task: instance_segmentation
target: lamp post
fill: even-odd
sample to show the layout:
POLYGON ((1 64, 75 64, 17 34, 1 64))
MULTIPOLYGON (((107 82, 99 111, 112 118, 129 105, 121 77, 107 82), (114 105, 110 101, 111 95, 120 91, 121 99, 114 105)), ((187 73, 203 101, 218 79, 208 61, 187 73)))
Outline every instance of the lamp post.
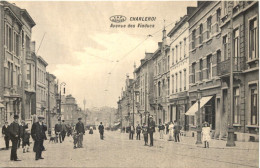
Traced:
POLYGON ((61 87, 64 86, 64 95, 65 93, 65 89, 66 83, 64 82, 63 81, 60 85, 60 95, 59 108, 59 115, 61 118, 61 87))
POLYGON ((196 144, 202 144, 201 137, 202 128, 201 127, 202 119, 201 115, 200 106, 201 92, 199 88, 197 91, 197 95, 198 109, 198 113, 196 114, 198 114, 197 118, 198 118, 197 122, 198 120, 197 125, 197 139, 196 144))

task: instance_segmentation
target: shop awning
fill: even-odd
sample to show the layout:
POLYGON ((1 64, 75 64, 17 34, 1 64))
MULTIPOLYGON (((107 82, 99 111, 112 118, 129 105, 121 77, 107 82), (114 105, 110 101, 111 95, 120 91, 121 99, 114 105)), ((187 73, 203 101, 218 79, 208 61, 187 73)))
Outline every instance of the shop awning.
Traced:
POLYGON ((0 108, 5 108, 5 107, 1 102, 0 104, 0 108))
MULTIPOLYGON (((185 114, 186 115, 195 115, 195 114, 198 110, 198 101, 194 104, 193 104, 185 114)), ((202 97, 200 100, 200 108, 201 108, 214 96, 210 96, 206 97, 202 97)))
POLYGON ((120 125, 120 122, 118 122, 113 125, 116 126, 120 125))

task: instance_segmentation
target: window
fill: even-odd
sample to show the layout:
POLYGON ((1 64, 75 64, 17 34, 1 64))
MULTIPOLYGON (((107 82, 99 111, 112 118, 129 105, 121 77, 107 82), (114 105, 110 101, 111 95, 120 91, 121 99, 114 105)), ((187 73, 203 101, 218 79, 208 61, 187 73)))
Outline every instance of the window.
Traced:
POLYGON ((196 44, 195 45, 196 35, 196 29, 192 31, 192 49, 194 49, 196 44))
POLYGON ((176 45, 176 64, 178 61, 178 45, 176 45))
POLYGON ((180 61, 182 58, 182 42, 180 42, 180 50, 179 48, 180 52, 180 61))
POLYGON ((31 65, 29 64, 27 64, 27 83, 30 84, 31 84, 31 65))
POLYGON ((161 85, 160 87, 161 83, 159 81, 158 84, 158 96, 161 96, 161 85))
POLYGON ((174 93, 174 75, 172 75, 172 93, 174 93))
POLYGON ((195 83, 195 69, 196 65, 195 61, 192 65, 192 71, 191 82, 194 83, 195 83))
POLYGON ((201 82, 203 79, 203 61, 204 60, 200 59, 199 64, 200 66, 199 79, 201 82))
POLYGON ((167 63, 167 70, 171 69, 170 68, 170 56, 168 54, 167 60, 168 58, 167 63))
POLYGON ((167 78, 167 85, 168 89, 167 87, 168 91, 169 92, 167 92, 169 96, 170 92, 170 78, 167 78))
POLYGON ((250 85, 250 95, 251 103, 250 101, 251 113, 251 125, 257 125, 258 123, 258 100, 257 96, 258 98, 258 93, 257 86, 255 83, 254 85, 250 85))
POLYGON ((184 38, 184 59, 186 56, 186 38, 184 38))
POLYGON ((234 44, 234 62, 236 66, 238 63, 239 49, 239 29, 235 29, 234 32, 234 42, 233 40, 234 44))
POLYGON ((226 34, 223 38, 223 49, 224 55, 223 55, 224 57, 224 61, 227 60, 228 56, 228 52, 227 54, 228 50, 228 48, 227 44, 228 46, 227 41, 227 36, 226 34))
POLYGON ((212 55, 208 55, 210 56, 207 56, 207 75, 208 79, 211 79, 212 77, 212 55))
POLYGON ((249 27, 250 31, 249 29, 250 36, 249 34, 249 59, 253 59, 258 58, 258 35, 257 22, 257 18, 253 18, 255 19, 250 20, 249 27))
POLYGON ((174 47, 172 50, 172 66, 174 63, 174 47))
POLYGON ((184 74, 183 78, 184 84, 184 92, 186 89, 186 69, 183 70, 184 74))
POLYGON ((221 51, 219 49, 217 52, 217 63, 220 63, 221 61, 221 51))
POLYGON ((12 36, 12 28, 7 24, 6 23, 5 29, 6 33, 5 31, 5 37, 6 35, 5 40, 5 44, 7 48, 8 51, 11 52, 12 52, 12 41, 13 43, 12 36))
POLYGON ((223 3, 223 7, 224 11, 223 9, 224 15, 226 15, 228 14, 228 3, 227 5, 228 1, 224 1, 223 3))
POLYGON ((181 71, 179 72, 180 78, 180 89, 178 90, 182 91, 182 72, 181 71))
POLYGON ((233 108, 234 112, 234 123, 236 124, 240 123, 239 110, 239 88, 234 88, 234 100, 233 105, 234 103, 234 110, 233 108))
POLYGON ((175 74, 176 78, 176 92, 178 92, 178 74, 177 73, 175 74))
POLYGON ((201 24, 199 28, 199 32, 200 36, 199 37, 199 44, 202 44, 203 40, 203 25, 201 24))
POLYGON ((217 21, 216 32, 219 32, 219 26, 221 22, 221 17, 220 19, 221 15, 221 9, 219 8, 216 12, 216 19, 217 21))
POLYGON ((212 17, 209 17, 207 20, 207 39, 209 39, 211 35, 211 21, 212 17))

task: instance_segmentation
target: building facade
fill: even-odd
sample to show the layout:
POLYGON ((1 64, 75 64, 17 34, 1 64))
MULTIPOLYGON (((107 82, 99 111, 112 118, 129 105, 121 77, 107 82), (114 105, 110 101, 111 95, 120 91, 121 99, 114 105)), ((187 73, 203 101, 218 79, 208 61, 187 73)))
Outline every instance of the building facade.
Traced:
POLYGON ((85 119, 86 119, 84 114, 83 114, 81 110, 79 110, 76 100, 72 95, 67 95, 65 98, 65 95, 62 99, 61 106, 61 118, 63 121, 64 119, 67 124, 71 124, 75 125, 78 121, 79 116, 80 117, 82 118, 82 122, 85 123, 85 119))
MULTIPOLYGON (((258 139, 258 135, 259 119, 259 102, 258 97, 259 69, 258 58, 259 60, 258 43, 259 31, 258 27, 259 23, 258 19, 259 17, 258 1, 226 1, 221 3, 221 38, 222 43, 221 47, 222 51, 219 59, 218 70, 218 74, 222 82, 221 90, 222 104, 220 117, 225 113, 230 111, 230 100, 231 88, 233 91, 233 112, 221 119, 228 120, 228 124, 232 124, 235 131, 235 139, 243 141, 248 141, 254 139, 258 139), (230 82, 231 58, 232 56, 233 72, 233 89, 230 82)), ((222 132, 219 133, 222 137, 222 132)))
POLYGON ((30 52, 30 48, 31 30, 35 23, 26 10, 18 7, 14 4, 3 1, 0 4, 1 30, 0 37, 1 35, 0 46, 1 47, 0 54, 0 74, 1 78, 0 83, 0 102, 1 122, 6 121, 11 122, 14 114, 18 114, 24 121, 25 117, 25 112, 23 99, 24 95, 24 87, 25 83, 24 81, 25 77, 23 72, 24 72, 25 65, 24 64, 27 52, 30 52))
POLYGON ((41 56, 38 56, 37 59, 36 71, 37 75, 36 80, 37 87, 36 92, 36 115, 44 115, 46 119, 47 117, 47 112, 46 114, 47 108, 47 98, 48 94, 47 89, 47 81, 46 74, 47 76, 46 68, 48 64, 41 56))
POLYGON ((189 17, 195 8, 191 7, 187 7, 187 15, 183 16, 175 25, 170 31, 167 36, 170 38, 170 86, 169 109, 167 116, 169 117, 167 121, 168 122, 176 120, 186 131, 189 127, 189 120, 188 116, 185 116, 185 112, 186 112, 189 106, 189 92, 188 94, 189 88, 189 24, 187 21, 189 17))
POLYGON ((135 117, 138 119, 138 117, 140 118, 137 124, 147 123, 148 119, 148 116, 151 115, 156 116, 155 110, 155 106, 153 100, 154 96, 153 91, 154 84, 153 77, 154 70, 153 69, 153 63, 152 59, 153 53, 145 53, 145 58, 141 60, 141 63, 139 67, 135 68, 134 75, 134 82, 135 86, 134 87, 135 93, 135 97, 136 109, 139 116, 135 117))
POLYGON ((164 123, 169 121, 169 116, 167 115, 170 111, 169 106, 170 86, 170 47, 167 42, 166 29, 165 31, 165 27, 162 32, 162 42, 158 42, 158 48, 154 53, 153 57, 152 57, 154 65, 154 99, 153 99, 155 107, 155 120, 158 125, 160 122, 164 123))

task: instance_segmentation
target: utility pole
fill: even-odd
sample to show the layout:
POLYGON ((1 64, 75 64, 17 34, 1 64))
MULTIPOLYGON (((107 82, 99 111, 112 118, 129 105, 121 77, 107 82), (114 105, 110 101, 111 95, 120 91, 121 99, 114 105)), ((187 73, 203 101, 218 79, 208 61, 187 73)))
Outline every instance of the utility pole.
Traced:
POLYGON ((83 101, 84 107, 84 111, 85 121, 85 125, 87 125, 87 120, 86 117, 87 119, 86 114, 85 108, 86 102, 85 97, 83 101))
POLYGON ((234 137, 233 119, 233 57, 234 53, 233 48, 233 37, 234 39, 233 32, 233 3, 235 2, 231 2, 227 1, 230 3, 231 12, 230 25, 230 47, 231 51, 230 60, 230 111, 228 119, 228 135, 227 142, 226 146, 233 147, 231 146, 235 146, 234 137))

